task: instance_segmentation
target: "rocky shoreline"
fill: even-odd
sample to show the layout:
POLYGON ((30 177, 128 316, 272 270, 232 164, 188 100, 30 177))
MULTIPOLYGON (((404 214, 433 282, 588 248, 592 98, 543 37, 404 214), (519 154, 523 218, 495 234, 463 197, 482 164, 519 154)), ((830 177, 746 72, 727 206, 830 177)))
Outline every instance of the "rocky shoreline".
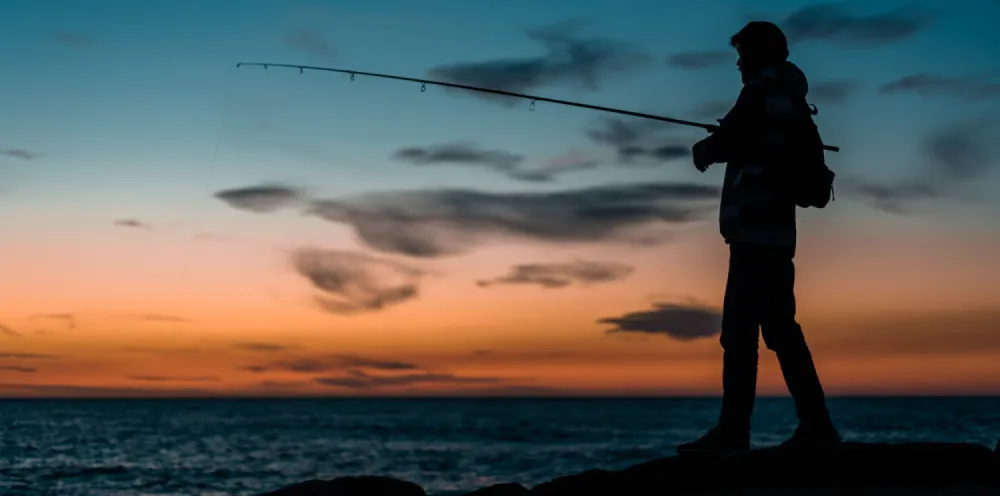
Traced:
MULTIPOLYGON (((724 459, 714 459, 691 456, 676 456, 653 460, 616 471, 596 469, 557 478, 529 489, 517 483, 500 484, 469 492, 465 496, 585 496, 749 495, 941 495, 1000 496, 1000 441, 993 450, 983 445, 958 443, 904 443, 884 444, 847 442, 835 451, 813 454, 793 453, 772 448, 762 449, 724 459)), ((308 481, 266 493, 260 496, 426 496, 425 491, 415 483, 386 477, 362 476, 308 481)))

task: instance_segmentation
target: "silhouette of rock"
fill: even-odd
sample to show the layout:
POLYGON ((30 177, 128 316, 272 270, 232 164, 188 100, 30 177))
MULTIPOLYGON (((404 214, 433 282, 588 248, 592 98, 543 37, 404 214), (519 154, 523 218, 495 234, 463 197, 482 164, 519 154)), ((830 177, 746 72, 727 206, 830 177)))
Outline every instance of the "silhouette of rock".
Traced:
POLYGON ((370 495, 387 496, 426 496, 425 492, 418 484, 389 477, 371 476, 360 476, 358 477, 342 477, 327 481, 319 480, 311 480, 266 493, 260 496, 366 496, 370 495))
MULTIPOLYGON (((515 483, 494 485, 468 493, 464 496, 636 496, 698 493, 704 496, 750 494, 761 496, 784 494, 808 495, 861 494, 866 488, 894 488, 890 494, 924 496, 947 494, 982 496, 1000 494, 1000 441, 994 451, 983 445, 952 443, 921 443, 875 444, 846 442, 837 449, 819 453, 807 453, 767 448, 726 458, 691 456, 676 456, 649 461, 621 470, 592 469, 575 475, 563 476, 529 489, 515 483)), ((425 492, 415 484, 385 477, 349 477, 325 481, 309 481, 261 496, 424 496, 425 492)))
POLYGON ((489 486, 466 494, 463 496, 528 496, 533 495, 531 491, 520 484, 516 483, 506 483, 489 486))

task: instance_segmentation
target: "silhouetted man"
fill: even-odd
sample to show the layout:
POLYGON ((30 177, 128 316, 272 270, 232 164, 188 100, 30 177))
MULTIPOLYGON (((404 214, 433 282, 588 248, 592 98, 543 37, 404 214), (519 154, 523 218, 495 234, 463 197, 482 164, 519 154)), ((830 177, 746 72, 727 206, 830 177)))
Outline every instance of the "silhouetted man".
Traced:
POLYGON ((788 388, 795 403, 799 424, 793 436, 783 443, 782 447, 812 447, 836 444, 841 439, 830 419, 823 391, 801 329, 795 319, 794 276, 793 258, 796 246, 795 202, 788 197, 787 188, 794 187, 785 171, 795 165, 796 150, 801 150, 803 126, 812 125, 805 97, 809 87, 803 73, 788 60, 787 38, 776 25, 766 22, 751 22, 730 39, 739 56, 738 65, 744 85, 736 102, 714 133, 692 147, 694 164, 702 173, 713 163, 727 163, 720 207, 720 231, 731 251, 720 342, 724 350, 722 411, 717 425, 698 440, 678 446, 678 452, 729 452, 749 449, 750 421, 756 394, 759 333, 763 335, 766 347, 776 353, 788 388))

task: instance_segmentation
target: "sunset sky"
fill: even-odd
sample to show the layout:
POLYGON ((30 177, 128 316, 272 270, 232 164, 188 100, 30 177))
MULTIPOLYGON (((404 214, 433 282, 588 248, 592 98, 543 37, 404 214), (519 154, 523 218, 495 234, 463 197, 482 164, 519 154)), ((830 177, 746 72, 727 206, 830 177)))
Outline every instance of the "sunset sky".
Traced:
MULTIPOLYGON (((1000 1, 900 2, 513 0, 224 1, 25 0, 4 5, 0 34, 0 396, 291 395, 715 395, 722 389, 718 320, 729 257, 716 222, 722 165, 697 173, 687 151, 705 132, 550 104, 493 99, 411 83, 287 69, 236 68, 237 61, 307 64, 439 79, 709 122, 723 115, 741 87, 728 37, 752 19, 774 20, 791 39, 791 59, 807 73, 823 139, 843 149, 826 157, 837 176, 836 201, 821 211, 799 209, 798 313, 829 394, 1000 394, 1000 94, 1000 1)), ((761 393, 786 394, 773 354, 761 345, 761 393)))

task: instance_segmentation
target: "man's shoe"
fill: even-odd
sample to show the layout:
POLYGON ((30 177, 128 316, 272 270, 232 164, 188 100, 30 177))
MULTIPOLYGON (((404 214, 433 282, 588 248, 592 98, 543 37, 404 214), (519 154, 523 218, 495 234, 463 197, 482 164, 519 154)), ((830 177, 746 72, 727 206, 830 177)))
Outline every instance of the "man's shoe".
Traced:
POLYGON ((793 450, 819 450, 835 448, 840 445, 842 441, 841 437, 831 422, 825 422, 818 425, 800 424, 789 439, 780 444, 778 448, 793 450))
POLYGON ((729 455, 747 451, 750 449, 750 438, 749 433, 738 434, 726 433, 719 427, 715 427, 695 441, 678 445, 676 449, 679 454, 698 454, 721 455, 729 455))

